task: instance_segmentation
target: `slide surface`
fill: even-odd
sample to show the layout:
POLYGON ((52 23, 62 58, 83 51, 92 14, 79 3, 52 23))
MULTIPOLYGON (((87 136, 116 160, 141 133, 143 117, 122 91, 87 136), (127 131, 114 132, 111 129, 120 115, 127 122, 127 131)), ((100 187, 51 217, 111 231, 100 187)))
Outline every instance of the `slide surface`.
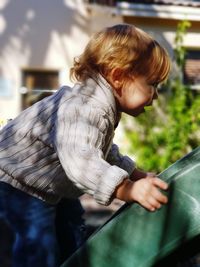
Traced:
POLYGON ((149 212, 137 204, 125 205, 102 227, 93 234, 84 245, 71 256, 61 267, 130 267, 175 266, 178 257, 183 258, 199 252, 200 248, 200 153, 200 148, 197 148, 187 155, 172 165, 158 176, 169 184, 169 189, 167 193, 169 199, 169 203, 156 212, 149 212))

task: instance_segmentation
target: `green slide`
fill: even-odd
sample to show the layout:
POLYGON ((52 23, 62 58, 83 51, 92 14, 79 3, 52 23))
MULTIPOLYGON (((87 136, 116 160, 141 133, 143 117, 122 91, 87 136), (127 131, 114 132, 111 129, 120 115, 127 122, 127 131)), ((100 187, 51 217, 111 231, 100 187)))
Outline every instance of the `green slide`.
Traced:
POLYGON ((187 155, 172 165, 158 176, 170 184, 167 194, 169 198, 169 203, 156 212, 149 212, 137 204, 125 205, 102 227, 93 234, 84 245, 71 256, 61 267, 154 267, 175 266, 178 259, 183 260, 200 252, 200 156, 200 148, 197 148, 187 155))

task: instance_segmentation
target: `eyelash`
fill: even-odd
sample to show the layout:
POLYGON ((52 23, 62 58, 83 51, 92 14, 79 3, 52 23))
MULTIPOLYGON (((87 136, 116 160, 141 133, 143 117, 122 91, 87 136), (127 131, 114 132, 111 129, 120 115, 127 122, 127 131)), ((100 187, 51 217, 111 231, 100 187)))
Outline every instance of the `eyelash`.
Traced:
POLYGON ((156 89, 158 88, 159 84, 157 83, 152 83, 154 84, 149 84, 152 86, 156 89))

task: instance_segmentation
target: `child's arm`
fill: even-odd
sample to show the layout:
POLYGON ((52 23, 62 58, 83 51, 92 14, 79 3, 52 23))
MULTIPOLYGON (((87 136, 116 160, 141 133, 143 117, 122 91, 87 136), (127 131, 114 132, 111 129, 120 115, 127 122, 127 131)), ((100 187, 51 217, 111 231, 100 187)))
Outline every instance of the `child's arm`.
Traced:
POLYGON ((128 173, 130 176, 133 172, 135 168, 135 163, 131 158, 126 155, 122 155, 119 150, 118 146, 116 144, 112 144, 111 148, 106 159, 106 160, 109 164, 117 166, 124 170, 128 172, 128 173))
POLYGON ((115 197, 126 202, 137 202, 141 205, 147 209, 151 211, 154 211, 162 206, 162 204, 166 204, 168 200, 166 196, 159 189, 166 190, 168 187, 167 183, 166 183, 157 177, 150 174, 150 176, 147 176, 136 181, 132 181, 129 179, 125 179, 116 189, 114 193, 114 197, 115 197))
POLYGON ((128 172, 129 175, 131 180, 135 181, 148 176, 155 176, 155 173, 145 172, 136 168, 135 163, 131 158, 126 155, 122 155, 119 150, 118 146, 115 144, 113 144, 111 148, 107 157, 106 161, 112 165, 115 165, 123 169, 128 172))

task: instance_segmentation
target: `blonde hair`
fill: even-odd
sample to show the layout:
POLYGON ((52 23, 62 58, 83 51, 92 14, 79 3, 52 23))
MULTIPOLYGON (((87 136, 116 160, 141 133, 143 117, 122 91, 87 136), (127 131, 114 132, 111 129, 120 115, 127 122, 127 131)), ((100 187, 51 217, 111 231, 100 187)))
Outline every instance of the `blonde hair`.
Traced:
POLYGON ((103 29, 92 36, 82 55, 74 59, 74 65, 70 71, 70 76, 72 80, 83 81, 90 77, 96 78, 100 74, 107 78, 112 69, 119 68, 122 72, 124 78, 131 76, 146 76, 148 80, 155 83, 159 83, 163 81, 167 78, 170 68, 170 59, 165 49, 155 40, 149 35, 140 29, 128 24, 120 24, 103 29))

